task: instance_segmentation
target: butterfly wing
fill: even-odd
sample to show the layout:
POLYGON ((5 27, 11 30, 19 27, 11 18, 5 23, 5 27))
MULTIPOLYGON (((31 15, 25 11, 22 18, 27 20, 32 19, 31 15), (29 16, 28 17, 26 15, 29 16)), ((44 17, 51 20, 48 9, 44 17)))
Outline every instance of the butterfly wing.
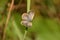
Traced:
POLYGON ((28 17, 29 15, 29 20, 32 21, 34 17, 34 12, 32 11, 30 11, 28 17))
POLYGON ((21 21, 21 24, 27 27, 31 27, 32 26, 32 22, 26 21, 21 21))
POLYGON ((27 26, 28 22, 29 21, 21 21, 21 24, 25 26, 27 26))
POLYGON ((22 16, 22 20, 28 20, 28 14, 27 13, 23 13, 22 16))

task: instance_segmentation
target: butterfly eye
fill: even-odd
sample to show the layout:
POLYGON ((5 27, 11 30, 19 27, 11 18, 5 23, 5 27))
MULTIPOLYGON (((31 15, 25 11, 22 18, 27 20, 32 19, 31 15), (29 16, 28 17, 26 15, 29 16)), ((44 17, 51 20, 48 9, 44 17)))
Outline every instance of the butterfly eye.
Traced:
POLYGON ((23 13, 22 16, 22 20, 27 20, 28 18, 28 14, 27 13, 23 13))

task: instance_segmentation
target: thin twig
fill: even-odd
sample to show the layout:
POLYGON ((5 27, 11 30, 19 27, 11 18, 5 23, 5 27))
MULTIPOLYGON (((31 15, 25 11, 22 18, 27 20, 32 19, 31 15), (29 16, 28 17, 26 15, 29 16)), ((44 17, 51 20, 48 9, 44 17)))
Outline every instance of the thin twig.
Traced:
POLYGON ((2 40, 5 40, 6 31, 8 23, 8 22, 10 18, 11 13, 14 2, 14 0, 12 0, 12 3, 11 4, 8 12, 6 21, 4 29, 3 36, 2 40))

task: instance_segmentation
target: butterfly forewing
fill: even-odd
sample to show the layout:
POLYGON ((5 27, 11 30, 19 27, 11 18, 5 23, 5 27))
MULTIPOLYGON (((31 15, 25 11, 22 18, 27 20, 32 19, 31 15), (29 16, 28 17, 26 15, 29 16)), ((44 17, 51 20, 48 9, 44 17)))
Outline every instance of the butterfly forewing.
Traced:
POLYGON ((32 11, 30 11, 28 17, 29 15, 29 20, 32 21, 34 17, 34 12, 32 11))
POLYGON ((22 16, 22 20, 28 20, 28 14, 27 13, 23 13, 22 16))

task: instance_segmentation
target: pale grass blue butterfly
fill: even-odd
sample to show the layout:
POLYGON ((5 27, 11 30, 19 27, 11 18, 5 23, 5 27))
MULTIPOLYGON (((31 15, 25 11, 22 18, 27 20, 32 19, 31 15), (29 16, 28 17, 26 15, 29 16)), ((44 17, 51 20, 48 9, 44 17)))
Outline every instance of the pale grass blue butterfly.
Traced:
POLYGON ((21 24, 27 27, 33 26, 32 25, 32 21, 34 17, 34 12, 32 11, 27 12, 29 13, 23 13, 22 15, 22 19, 21 24))

